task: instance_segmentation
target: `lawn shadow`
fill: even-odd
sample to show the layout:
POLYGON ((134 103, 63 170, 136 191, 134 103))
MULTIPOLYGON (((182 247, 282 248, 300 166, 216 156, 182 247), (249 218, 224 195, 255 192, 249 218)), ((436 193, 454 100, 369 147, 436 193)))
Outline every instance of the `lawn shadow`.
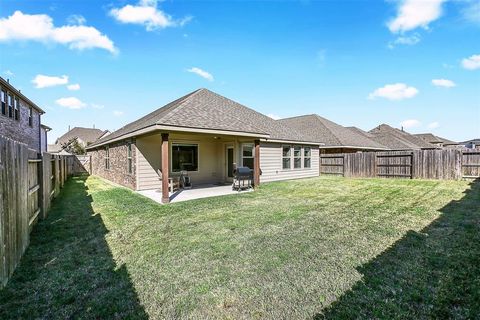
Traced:
POLYGON ((108 232, 99 214, 95 214, 92 208, 92 197, 87 193, 86 176, 69 178, 60 196, 53 203, 47 219, 42 221, 36 225, 31 235, 30 244, 19 266, 5 288, 0 291, 0 319, 36 318, 49 319, 87 318, 92 319, 125 319, 147 319, 148 317, 140 303, 125 265, 117 266, 104 237, 108 232))
POLYGON ((451 202, 440 210, 442 214, 420 232, 410 231, 402 238, 377 257, 357 269, 364 278, 321 313, 315 316, 316 319, 393 319, 423 319, 427 318, 446 319, 480 319, 480 179, 473 181, 460 200, 451 202))

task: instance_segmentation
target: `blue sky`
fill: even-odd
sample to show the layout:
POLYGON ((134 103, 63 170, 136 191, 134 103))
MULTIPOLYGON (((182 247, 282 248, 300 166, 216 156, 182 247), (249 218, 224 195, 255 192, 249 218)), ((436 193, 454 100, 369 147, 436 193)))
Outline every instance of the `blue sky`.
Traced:
POLYGON ((0 8, 0 74, 47 111, 42 122, 52 127, 50 142, 67 130, 68 126, 93 126, 113 130, 195 89, 205 87, 273 117, 287 117, 303 114, 316 113, 343 125, 353 125, 368 130, 383 122, 399 128, 403 124, 409 132, 431 132, 450 139, 463 140, 480 137, 480 0, 330 1, 157 1, 150 0, 106 1, 2 1, 0 8))

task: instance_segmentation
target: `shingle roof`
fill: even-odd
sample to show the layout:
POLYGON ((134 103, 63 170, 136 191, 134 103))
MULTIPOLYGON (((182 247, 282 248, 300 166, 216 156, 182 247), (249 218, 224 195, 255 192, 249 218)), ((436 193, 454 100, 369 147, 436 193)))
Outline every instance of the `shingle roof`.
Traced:
POLYGON ((391 149, 398 150, 425 149, 436 149, 436 146, 426 142, 422 139, 404 131, 397 129, 385 124, 381 124, 368 132, 373 135, 373 139, 378 142, 386 146, 391 149))
POLYGON ((356 147, 360 149, 386 149, 386 147, 364 135, 358 133, 313 113, 312 115, 307 115, 283 119, 277 120, 278 122, 301 131, 316 141, 325 143, 325 147, 356 147))
POLYGON ((264 135, 269 135, 271 139, 286 140, 308 142, 315 142, 310 140, 305 140, 307 137, 293 129, 287 128, 269 117, 227 98, 206 89, 199 89, 188 94, 158 109, 135 121, 130 123, 98 141, 89 147, 98 146, 123 136, 148 127, 156 125, 166 125, 187 128, 219 130, 264 135))
POLYGON ((445 145, 456 145, 459 143, 431 134, 433 133, 422 133, 420 134, 414 134, 414 136, 418 137, 429 143, 441 143, 445 145))
POLYGON ((63 135, 57 139, 56 144, 60 145, 65 143, 69 141, 74 138, 78 138, 87 144, 92 143, 96 141, 101 137, 109 131, 103 130, 93 128, 75 127, 63 135))
POLYGON ((475 138, 477 139, 466 140, 468 141, 461 142, 461 144, 470 144, 468 143, 480 144, 480 138, 475 138))

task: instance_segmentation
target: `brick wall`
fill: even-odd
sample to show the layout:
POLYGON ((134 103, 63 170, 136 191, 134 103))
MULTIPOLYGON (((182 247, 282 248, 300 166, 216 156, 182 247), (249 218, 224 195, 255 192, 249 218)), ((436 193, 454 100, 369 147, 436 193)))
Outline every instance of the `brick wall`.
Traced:
POLYGON ((40 113, 33 107, 33 121, 32 126, 29 126, 28 117, 29 119, 29 105, 24 102, 25 101, 20 100, 20 117, 19 121, 8 117, 8 105, 7 108, 7 115, 3 115, 0 111, 0 134, 11 139, 27 144, 32 149, 39 151, 40 149, 40 113))
POLYGON ((135 141, 122 141, 115 143, 109 144, 109 150, 110 168, 106 170, 105 163, 105 157, 106 153, 105 146, 100 147, 95 150, 90 150, 86 153, 91 156, 92 174, 99 176, 116 183, 134 190, 136 189, 136 152, 135 141), (132 174, 128 173, 127 146, 128 143, 132 143, 132 174))

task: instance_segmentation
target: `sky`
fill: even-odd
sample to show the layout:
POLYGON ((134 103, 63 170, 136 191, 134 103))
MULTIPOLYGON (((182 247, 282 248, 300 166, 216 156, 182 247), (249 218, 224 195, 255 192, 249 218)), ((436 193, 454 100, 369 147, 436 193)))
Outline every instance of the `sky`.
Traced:
POLYGON ((0 75, 46 111, 42 118, 43 123, 53 128, 49 135, 50 144, 70 127, 80 126, 114 130, 198 88, 207 88, 274 118, 316 113, 342 125, 359 127, 367 131, 384 122, 413 133, 430 132, 445 138, 461 141, 480 137, 480 0, 448 0, 253 1, 156 1, 152 0, 74 1, 20 1, 0 0, 0 75))

